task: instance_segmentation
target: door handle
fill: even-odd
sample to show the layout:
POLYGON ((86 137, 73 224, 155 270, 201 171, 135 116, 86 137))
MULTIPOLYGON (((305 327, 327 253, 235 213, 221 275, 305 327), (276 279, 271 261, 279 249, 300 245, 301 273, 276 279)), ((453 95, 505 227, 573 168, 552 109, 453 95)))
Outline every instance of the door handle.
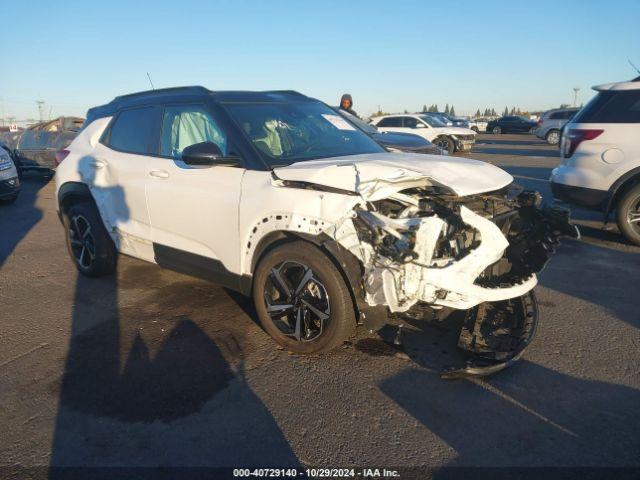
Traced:
POLYGON ((150 177, 151 176, 157 178, 165 179, 169 177, 169 173, 167 171, 163 170, 153 170, 149 172, 150 177))

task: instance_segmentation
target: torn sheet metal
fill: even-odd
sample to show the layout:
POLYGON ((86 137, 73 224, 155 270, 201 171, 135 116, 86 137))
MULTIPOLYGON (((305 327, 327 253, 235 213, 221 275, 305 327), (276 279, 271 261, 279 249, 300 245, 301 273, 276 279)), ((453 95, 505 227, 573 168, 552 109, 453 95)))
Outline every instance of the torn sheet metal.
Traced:
MULTIPOLYGON (((534 225, 530 246, 528 231, 509 236, 511 240, 517 237, 522 249, 505 260, 506 250, 512 247, 506 237, 506 231, 494 221, 495 212, 481 212, 483 203, 490 203, 485 192, 497 192, 513 181, 512 176, 495 166, 475 160, 410 154, 373 154, 305 161, 273 169, 271 187, 292 192, 291 196, 279 196, 283 208, 278 212, 287 212, 286 205, 294 206, 275 223, 270 216, 258 222, 247 244, 247 255, 260 238, 276 227, 313 234, 327 234, 359 259, 364 268, 363 282, 368 305, 385 305, 393 312, 404 312, 419 302, 465 310, 486 302, 495 302, 522 296, 533 289, 537 283, 536 274, 548 259, 542 253, 534 268, 525 261, 507 276, 481 281, 484 273, 498 263, 523 256, 522 251, 538 250, 547 244, 550 227, 534 225), (387 215, 375 205, 385 202, 400 205, 400 209, 387 215), (468 208, 465 203, 476 199, 481 207, 468 208)), ((521 204, 501 197, 498 201, 507 209, 506 215, 525 213, 521 204)), ((521 223, 544 223, 545 219, 536 213, 521 223)), ((536 209, 537 205, 524 208, 536 209)))
POLYGON ((423 185, 444 186, 459 197, 497 190, 513 182, 513 177, 502 169, 488 163, 470 159, 436 155, 401 153, 393 154, 381 153, 377 154, 358 155, 300 162, 284 167, 275 168, 274 173, 281 179, 307 182, 359 193, 365 200, 372 201, 384 198, 393 193, 414 186, 423 185))
MULTIPOLYGON (((418 257, 402 264, 385 257, 376 257, 373 247, 358 241, 357 232, 350 219, 334 231, 335 239, 360 259, 366 267, 365 278, 366 301, 371 305, 387 305, 392 312, 404 312, 419 301, 459 309, 468 309, 480 303, 503 300, 522 295, 534 288, 537 283, 535 275, 517 285, 498 288, 489 288, 476 285, 475 281, 485 269, 500 259, 509 243, 500 230, 493 222, 478 215, 465 207, 461 207, 460 211, 463 222, 478 231, 483 241, 460 260, 451 259, 444 263, 432 260, 436 244, 446 227, 446 222, 437 216, 403 219, 389 219, 388 229, 401 226, 406 230, 417 227, 414 250, 418 257)), ((378 221, 383 221, 379 214, 378 221)))

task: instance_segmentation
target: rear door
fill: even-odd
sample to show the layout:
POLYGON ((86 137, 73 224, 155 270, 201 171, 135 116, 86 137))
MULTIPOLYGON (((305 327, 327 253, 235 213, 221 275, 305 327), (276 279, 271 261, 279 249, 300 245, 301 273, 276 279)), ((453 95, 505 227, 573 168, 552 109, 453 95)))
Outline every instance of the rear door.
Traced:
POLYGON ((407 132, 403 126, 402 117, 398 116, 394 117, 387 117, 380 120, 376 125, 380 131, 401 132, 407 132))
POLYGON ((149 167, 148 162, 157 142, 161 109, 156 106, 146 106, 122 110, 114 117, 102 138, 94 150, 93 156, 87 156, 79 160, 79 169, 84 182, 89 186, 107 228, 115 235, 119 250, 130 255, 150 261, 154 259, 153 250, 150 242, 151 232, 145 192, 145 184, 149 167))
POLYGON ((239 231, 238 218, 241 184, 245 170, 241 167, 223 166, 191 166, 181 160, 182 151, 188 146, 206 141, 216 143, 224 155, 235 154, 227 132, 219 118, 220 114, 202 103, 169 104, 164 107, 158 153, 148 164, 145 181, 151 226, 151 236, 157 261, 160 265, 187 273, 208 278, 223 284, 234 277, 229 272, 239 271, 239 231))

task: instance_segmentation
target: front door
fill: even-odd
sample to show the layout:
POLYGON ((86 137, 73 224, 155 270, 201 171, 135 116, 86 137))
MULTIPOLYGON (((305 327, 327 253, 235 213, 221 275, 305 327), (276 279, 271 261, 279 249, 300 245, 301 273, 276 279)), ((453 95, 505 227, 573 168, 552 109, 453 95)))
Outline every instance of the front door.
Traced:
POLYGON ((147 170, 146 191, 152 230, 151 234, 157 262, 163 266, 213 280, 224 284, 234 277, 231 272, 239 272, 239 233, 238 218, 241 182, 245 170, 239 167, 219 166, 190 166, 181 160, 182 151, 188 146, 206 141, 216 143, 224 155, 230 154, 227 134, 207 106, 199 104, 166 105, 163 112, 159 156, 152 159, 147 170))

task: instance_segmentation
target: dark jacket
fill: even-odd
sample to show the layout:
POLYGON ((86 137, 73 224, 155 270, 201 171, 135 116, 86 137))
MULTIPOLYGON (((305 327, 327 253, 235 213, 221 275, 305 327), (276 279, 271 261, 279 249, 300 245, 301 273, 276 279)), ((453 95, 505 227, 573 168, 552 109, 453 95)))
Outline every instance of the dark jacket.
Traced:
POLYGON ((343 94, 341 98, 340 104, 339 108, 343 110, 356 117, 360 118, 357 114, 353 109, 353 102, 352 98, 350 94, 343 94), (349 102, 349 107, 347 108, 344 107, 343 103, 345 100, 349 102))

